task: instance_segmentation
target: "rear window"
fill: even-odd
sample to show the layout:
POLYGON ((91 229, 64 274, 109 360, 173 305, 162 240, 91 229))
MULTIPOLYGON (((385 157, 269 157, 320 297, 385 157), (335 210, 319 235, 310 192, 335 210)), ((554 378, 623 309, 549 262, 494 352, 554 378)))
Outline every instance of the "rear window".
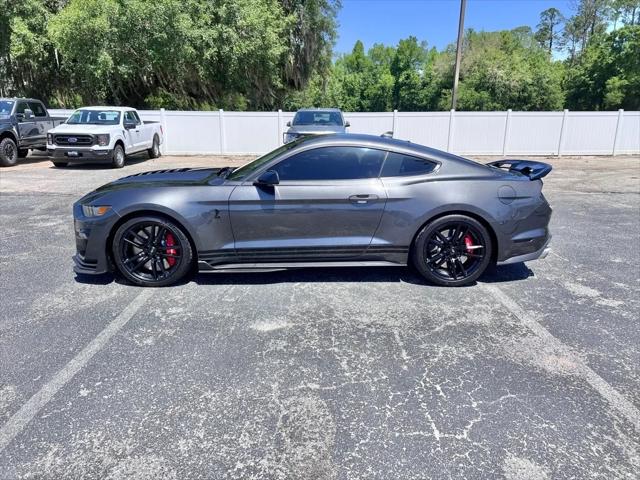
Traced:
POLYGON ((437 167, 437 163, 418 157, 393 152, 389 152, 384 164, 381 175, 383 177, 407 176, 428 174, 434 171, 437 167))

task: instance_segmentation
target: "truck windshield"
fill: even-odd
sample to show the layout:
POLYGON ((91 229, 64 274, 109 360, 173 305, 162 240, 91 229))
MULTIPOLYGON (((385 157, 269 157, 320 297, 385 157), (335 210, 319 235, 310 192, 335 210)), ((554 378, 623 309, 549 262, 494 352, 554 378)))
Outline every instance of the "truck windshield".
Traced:
POLYGON ((81 109, 75 111, 66 122, 68 124, 79 124, 102 125, 118 125, 120 122, 120 112, 111 110, 89 110, 81 109))
POLYGON ((14 103, 16 103, 14 101, 2 100, 0 100, 0 115, 10 115, 12 111, 14 103))
POLYGON ((293 121, 293 125, 325 125, 342 126, 343 122, 342 115, 336 111, 298 111, 295 116, 293 121))

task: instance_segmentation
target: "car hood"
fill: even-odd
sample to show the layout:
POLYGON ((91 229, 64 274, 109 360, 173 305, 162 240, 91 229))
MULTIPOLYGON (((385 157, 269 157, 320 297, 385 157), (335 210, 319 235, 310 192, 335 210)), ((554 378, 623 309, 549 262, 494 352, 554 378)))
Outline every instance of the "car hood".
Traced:
POLYGON ((88 134, 107 133, 118 127, 118 125, 99 125, 77 124, 68 124, 64 123, 59 125, 53 129, 49 130, 49 133, 77 133, 88 134))
POLYGON ((324 134, 341 133, 345 133, 347 129, 343 126, 331 125, 295 125, 289 128, 288 133, 309 134, 324 134))
POLYGON ((218 185, 224 183, 224 177, 218 177, 219 168, 178 168, 174 169, 169 169, 137 173, 104 185, 89 193, 79 200, 79 203, 86 204, 98 199, 106 194, 125 190, 151 188, 174 187, 184 187, 210 185, 218 185))

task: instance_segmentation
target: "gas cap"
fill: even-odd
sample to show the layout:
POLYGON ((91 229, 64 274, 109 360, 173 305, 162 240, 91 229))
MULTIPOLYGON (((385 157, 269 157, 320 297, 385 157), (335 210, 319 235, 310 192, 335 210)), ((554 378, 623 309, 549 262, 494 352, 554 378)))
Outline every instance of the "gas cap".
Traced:
POLYGON ((514 188, 508 185, 504 185, 499 187, 498 192, 498 197, 501 202, 506 205, 510 204, 514 201, 516 197, 516 193, 514 188))

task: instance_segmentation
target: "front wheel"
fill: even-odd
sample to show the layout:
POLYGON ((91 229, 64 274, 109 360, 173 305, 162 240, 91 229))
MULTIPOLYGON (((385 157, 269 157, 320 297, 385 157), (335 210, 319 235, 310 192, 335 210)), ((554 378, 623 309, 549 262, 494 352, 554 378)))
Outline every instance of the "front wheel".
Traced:
POLYGON ((118 144, 114 147, 112 164, 113 168, 123 168, 125 163, 125 154, 124 150, 122 146, 118 144))
POLYGON ((433 283, 444 286, 461 286, 473 283, 485 270, 491 261, 492 251, 491 238, 487 230, 478 220, 462 215, 449 215, 435 220, 424 227, 416 237, 413 250, 413 262, 417 270, 428 280, 433 283))
POLYGON ((118 270, 126 279, 135 284, 142 286, 157 287, 169 285, 179 281, 190 271, 193 261, 193 253, 191 245, 186 235, 181 228, 172 222, 161 217, 150 216, 130 219, 118 228, 113 238, 112 249, 113 260, 118 270))
POLYGON ((4 138, 0 143, 0 166, 12 166, 16 164, 18 159, 18 149, 16 143, 10 138, 4 138))
POLYGON ((157 135, 154 135, 152 146, 149 150, 148 148, 148 154, 149 158, 154 159, 160 157, 159 138, 157 135))

